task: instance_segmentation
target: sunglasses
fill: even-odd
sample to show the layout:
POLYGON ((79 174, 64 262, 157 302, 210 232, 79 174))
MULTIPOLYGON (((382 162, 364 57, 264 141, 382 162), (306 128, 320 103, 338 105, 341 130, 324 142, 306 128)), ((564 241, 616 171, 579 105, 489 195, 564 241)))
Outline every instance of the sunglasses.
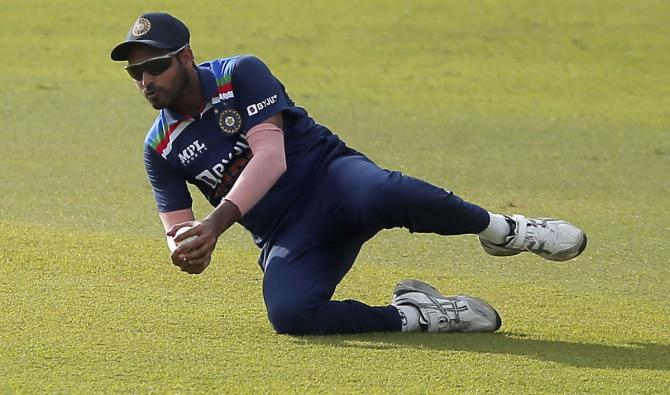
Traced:
POLYGON ((189 45, 185 45, 176 50, 160 56, 148 59, 140 63, 125 66, 125 68, 128 73, 134 80, 139 81, 143 80, 143 73, 146 72, 153 76, 159 76, 172 66, 172 57, 178 54, 189 45))

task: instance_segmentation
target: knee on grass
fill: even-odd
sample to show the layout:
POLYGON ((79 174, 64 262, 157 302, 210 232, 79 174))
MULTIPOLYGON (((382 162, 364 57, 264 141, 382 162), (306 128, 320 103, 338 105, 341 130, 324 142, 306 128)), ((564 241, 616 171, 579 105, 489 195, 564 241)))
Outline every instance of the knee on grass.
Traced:
POLYGON ((316 318, 316 312, 319 306, 308 306, 304 304, 294 303, 275 303, 268 306, 268 317, 276 332, 280 334, 298 335, 321 334, 318 321, 316 318))

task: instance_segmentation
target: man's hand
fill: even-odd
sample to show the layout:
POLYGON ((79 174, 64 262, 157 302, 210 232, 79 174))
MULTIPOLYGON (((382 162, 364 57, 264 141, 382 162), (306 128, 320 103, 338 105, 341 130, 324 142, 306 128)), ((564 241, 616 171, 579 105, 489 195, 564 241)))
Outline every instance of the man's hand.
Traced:
POLYGON ((174 239, 177 244, 182 241, 192 236, 197 236, 196 239, 181 245, 174 250, 171 255, 172 262, 183 271, 192 274, 200 274, 205 270, 211 260, 211 256, 217 243, 220 234, 217 229, 211 221, 206 219, 202 221, 189 221, 172 226, 166 234, 174 239), (175 237, 177 230, 190 225, 191 229, 175 237))
POLYGON ((241 213, 235 204, 225 199, 206 218, 201 221, 186 221, 172 225, 166 233, 167 237, 172 238, 176 244, 193 236, 197 236, 197 238, 176 248, 171 255, 172 262, 182 270, 190 274, 199 274, 203 272, 210 262, 212 254, 217 243, 219 236, 235 222, 241 218, 241 213), (189 226, 192 228, 175 237, 177 230, 189 226))
POLYGON ((206 262, 199 264, 195 264, 190 261, 184 259, 180 257, 176 249, 171 256, 172 262, 181 269, 181 271, 191 274, 200 274, 206 269, 210 262, 211 256, 207 258, 206 262))

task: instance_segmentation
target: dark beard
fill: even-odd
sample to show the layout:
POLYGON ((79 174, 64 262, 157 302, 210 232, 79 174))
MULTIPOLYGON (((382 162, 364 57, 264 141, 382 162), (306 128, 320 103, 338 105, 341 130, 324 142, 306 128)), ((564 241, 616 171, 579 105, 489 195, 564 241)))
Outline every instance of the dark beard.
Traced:
MULTIPOLYGON (((187 69, 180 67, 179 72, 176 76, 174 80, 174 87, 171 91, 171 93, 166 100, 167 104, 162 106, 161 108, 175 108, 175 106, 184 95, 186 91, 188 86, 192 83, 192 79, 191 79, 187 69)), ((154 108, 159 109, 155 105, 154 108)))
POLYGON ((173 102, 177 98, 183 97, 183 95, 186 91, 186 88, 191 85, 192 82, 189 74, 187 69, 180 69, 179 77, 177 77, 176 86, 174 92, 173 102))

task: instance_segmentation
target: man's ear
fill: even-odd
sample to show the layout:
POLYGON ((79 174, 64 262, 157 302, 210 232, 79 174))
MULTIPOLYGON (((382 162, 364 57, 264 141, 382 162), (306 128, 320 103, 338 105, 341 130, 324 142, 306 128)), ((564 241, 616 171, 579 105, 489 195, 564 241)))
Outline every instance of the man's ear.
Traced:
POLYGON ((190 47, 185 47, 178 55, 178 57, 180 61, 180 63, 190 66, 195 63, 194 62, 194 56, 192 51, 190 47))

